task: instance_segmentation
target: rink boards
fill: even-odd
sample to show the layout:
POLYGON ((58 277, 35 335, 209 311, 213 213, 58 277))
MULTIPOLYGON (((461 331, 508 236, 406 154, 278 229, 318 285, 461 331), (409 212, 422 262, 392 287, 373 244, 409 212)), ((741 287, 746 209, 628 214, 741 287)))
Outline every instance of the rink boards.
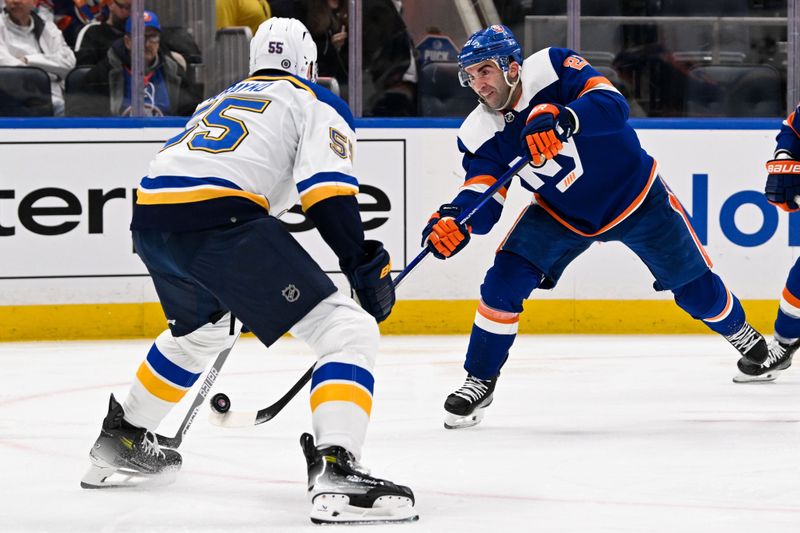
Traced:
MULTIPOLYGON (((165 326, 151 282, 132 248, 128 228, 135 187, 161 145, 181 127, 180 120, 83 120, 55 119, 33 122, 6 118, 0 121, 0 301, 0 340, 68 338, 103 338, 151 336, 165 326)), ((682 201, 695 230, 715 264, 715 269, 743 301, 754 324, 770 331, 781 288, 800 244, 800 217, 779 212, 763 198, 764 162, 771 154, 780 120, 642 120, 633 122, 645 148, 658 159, 659 171, 682 201)), ((363 191, 359 196, 367 237, 383 241, 391 254, 396 274, 420 252, 420 230, 436 207, 450 200, 462 180, 461 160, 455 144, 458 120, 360 120, 354 165, 363 191)), ((680 333, 705 331, 675 308, 668 294, 654 292, 649 272, 632 253, 616 243, 596 245, 571 265, 554 291, 537 291, 527 303, 519 331, 554 333, 680 333)), ((494 251, 530 198, 517 184, 511 188, 502 220, 488 236, 476 237, 463 253, 444 263, 430 258, 408 277, 398 292, 399 304, 382 329, 390 333, 460 333, 469 331, 483 274, 491 263, 494 251)), ((281 218, 341 288, 347 286, 335 258, 302 214, 288 213, 281 218)))

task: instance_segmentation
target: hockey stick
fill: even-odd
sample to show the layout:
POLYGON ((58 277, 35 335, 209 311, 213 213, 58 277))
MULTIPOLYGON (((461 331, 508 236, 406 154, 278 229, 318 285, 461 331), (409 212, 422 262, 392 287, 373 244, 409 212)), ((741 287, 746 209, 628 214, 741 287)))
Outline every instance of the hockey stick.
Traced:
MULTIPOLYGON (((528 163, 529 159, 520 157, 511 162, 510 169, 503 174, 500 178, 478 197, 474 204, 460 214, 455 220, 459 224, 467 221, 492 198, 495 193, 506 184, 528 163)), ((403 280, 421 261, 427 257, 430 249, 426 246, 408 265, 393 281, 396 289, 403 280)))
POLYGON ((206 376, 198 392, 174 437, 168 437, 156 434, 157 439, 159 444, 168 448, 178 448, 182 442, 184 436, 189 429, 195 418, 201 406, 211 389, 221 369, 239 336, 238 332, 236 338, 232 344, 218 355, 206 376))
MULTIPOLYGON (((257 411, 230 411, 231 402, 227 395, 220 393, 214 395, 210 402, 212 412, 209 416, 209 420, 212 424, 224 427, 244 427, 261 424, 274 418, 308 382, 312 376, 315 365, 312 365, 284 396, 271 405, 257 411)), ((485 191, 480 196, 470 208, 464 211, 456 218, 456 222, 462 223, 467 221, 502 187, 506 184, 528 163, 528 158, 519 158, 513 161, 508 171, 485 191)), ((393 281, 396 290, 408 274, 418 266, 429 254, 430 249, 426 246, 404 269, 393 281)))

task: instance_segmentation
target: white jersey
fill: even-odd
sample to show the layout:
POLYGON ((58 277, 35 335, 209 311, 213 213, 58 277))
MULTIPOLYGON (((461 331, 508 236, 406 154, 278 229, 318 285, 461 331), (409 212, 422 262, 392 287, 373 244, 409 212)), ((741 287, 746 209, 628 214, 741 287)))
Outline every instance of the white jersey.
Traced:
POLYGON ((268 214, 278 216, 300 201, 304 210, 329 197, 358 194, 358 183, 352 171, 354 129, 352 115, 344 102, 328 90, 302 79, 289 75, 251 77, 233 85, 218 95, 200 104, 183 132, 168 141, 150 165, 148 176, 142 179, 137 196, 137 204, 132 225, 133 229, 157 229, 172 231, 202 229, 268 214))

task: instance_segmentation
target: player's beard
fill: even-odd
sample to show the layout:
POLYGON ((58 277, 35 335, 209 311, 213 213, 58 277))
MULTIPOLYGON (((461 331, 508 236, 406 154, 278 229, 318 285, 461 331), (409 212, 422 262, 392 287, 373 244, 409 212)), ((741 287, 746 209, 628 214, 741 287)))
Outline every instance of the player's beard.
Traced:
POLYGON ((506 110, 511 104, 520 82, 521 77, 519 74, 513 82, 509 82, 507 78, 505 88, 507 92, 504 91, 502 95, 500 95, 500 89, 495 89, 495 93, 499 96, 497 101, 502 103, 495 106, 490 105, 484 98, 478 95, 478 98, 481 103, 493 110, 501 112, 506 110))
POLYGON ((502 93, 501 95, 499 91, 495 90, 495 93, 497 105, 492 105, 483 98, 484 97, 479 96, 479 101, 491 109, 495 111, 502 111, 507 103, 510 99, 509 96, 511 89, 508 87, 505 88, 509 91, 502 93))

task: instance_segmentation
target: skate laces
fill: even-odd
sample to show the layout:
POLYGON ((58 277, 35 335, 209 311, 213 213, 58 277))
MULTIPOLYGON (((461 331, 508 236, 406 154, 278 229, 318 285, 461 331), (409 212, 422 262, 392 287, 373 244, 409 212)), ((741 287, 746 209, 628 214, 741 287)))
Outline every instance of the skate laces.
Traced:
POLYGON ((367 476, 369 476, 371 472, 370 469, 361 464, 350 451, 344 449, 344 456, 347 462, 347 466, 355 472, 367 476))
POLYGON ((165 458, 165 453, 161 449, 158 443, 157 438, 153 432, 146 430, 143 437, 141 447, 143 452, 147 455, 153 455, 161 458, 165 458))
POLYGON ((725 338, 741 353, 745 355, 754 346, 758 343, 761 338, 761 334, 759 333, 746 322, 739 331, 732 335, 725 338))
MULTIPOLYGON (((356 473, 368 476, 370 475, 370 469, 361 464, 350 451, 338 446, 339 450, 328 448, 316 451, 324 457, 329 456, 335 458, 336 462, 342 466, 348 468, 356 473)), ((327 462, 323 458, 323 463, 327 462)))
POLYGON ((470 402, 474 402, 478 400, 488 391, 490 380, 482 380, 469 375, 465 382, 454 394, 470 402))
POLYGON ((766 360, 762 363, 761 367, 767 368, 782 360, 787 352, 789 345, 785 345, 773 338, 769 343, 768 350, 769 350, 769 354, 766 360))

